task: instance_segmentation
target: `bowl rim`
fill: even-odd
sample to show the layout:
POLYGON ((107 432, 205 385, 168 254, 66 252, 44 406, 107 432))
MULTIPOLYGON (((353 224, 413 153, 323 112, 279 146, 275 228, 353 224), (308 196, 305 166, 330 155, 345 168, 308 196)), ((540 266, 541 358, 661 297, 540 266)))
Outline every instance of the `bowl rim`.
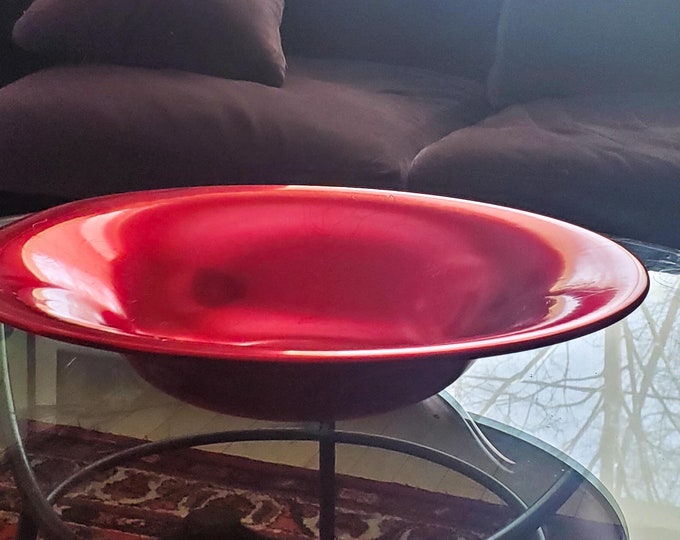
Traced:
MULTIPOLYGON (((265 193, 287 193, 320 196, 327 194, 352 197, 364 197, 381 203, 429 206, 446 210, 469 209, 481 216, 490 215, 511 221, 519 219, 546 241, 545 229, 586 245, 594 251, 603 250, 617 258, 620 272, 625 266, 626 279, 620 279, 613 299, 602 307, 571 320, 555 323, 549 318, 526 329, 454 340, 449 342, 416 346, 368 349, 284 350, 161 338, 144 334, 119 333, 82 325, 49 315, 21 301, 0 273, 0 322, 36 335, 86 346, 136 355, 143 354, 239 361, 311 362, 318 361, 333 362, 399 361, 418 358, 467 360, 536 348, 572 339, 601 329, 627 316, 642 303, 649 289, 649 275, 642 262, 624 247, 603 235, 558 219, 522 210, 488 203, 419 193, 362 188, 292 185, 239 185, 235 186, 202 186, 140 191, 82 199, 23 217, 0 228, 0 260, 8 245, 27 240, 37 233, 71 219, 123 208, 130 204, 149 204, 159 201, 185 197, 265 193)), ((561 254, 575 256, 553 242, 546 244, 561 254)))

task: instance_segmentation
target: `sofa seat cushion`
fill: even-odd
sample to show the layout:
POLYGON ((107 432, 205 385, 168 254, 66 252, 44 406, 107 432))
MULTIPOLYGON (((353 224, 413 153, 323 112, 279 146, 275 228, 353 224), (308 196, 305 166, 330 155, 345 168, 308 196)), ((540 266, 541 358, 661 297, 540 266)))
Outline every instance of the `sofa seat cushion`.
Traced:
POLYGON ((576 98, 548 99, 511 107, 476 125, 453 133, 425 149, 415 159, 409 175, 410 189, 506 205, 557 217, 601 232, 680 247, 680 94, 644 94, 597 95, 576 98))
POLYGON ((419 150, 452 130, 477 121, 488 113, 482 83, 413 68, 335 60, 329 61, 291 58, 289 73, 282 88, 191 73, 107 65, 53 67, 33 74, 0 89, 0 155, 4 156, 0 189, 7 191, 56 194, 73 198, 133 190, 192 185, 266 183, 295 183, 399 188, 404 185, 409 164, 419 150))

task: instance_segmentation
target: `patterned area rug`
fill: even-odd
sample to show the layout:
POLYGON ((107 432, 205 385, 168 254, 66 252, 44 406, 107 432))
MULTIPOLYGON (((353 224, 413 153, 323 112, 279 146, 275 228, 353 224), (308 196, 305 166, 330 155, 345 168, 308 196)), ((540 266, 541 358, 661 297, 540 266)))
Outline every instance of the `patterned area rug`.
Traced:
MULTIPOLYGON (((243 525, 242 532, 254 531, 261 538, 293 540, 315 538, 317 534, 316 473, 307 469, 272 464, 195 449, 185 449, 134 460, 99 474, 66 494, 57 505, 58 510, 81 538, 96 540, 144 540, 154 538, 241 538, 235 534, 198 534, 190 520, 199 516, 209 521, 216 516, 232 516, 243 525)), ((337 537, 343 539, 423 540, 428 539, 481 540, 501 528, 512 516, 504 506, 435 493, 391 483, 383 483, 345 476, 338 476, 337 537)), ((38 426, 29 446, 29 455, 42 485, 51 486, 94 456, 101 456, 142 442, 135 439, 62 426, 38 426)), ((0 540, 14 538, 20 501, 7 464, 3 463, 0 473, 0 540)), ((591 538, 554 522, 552 538, 591 538)))

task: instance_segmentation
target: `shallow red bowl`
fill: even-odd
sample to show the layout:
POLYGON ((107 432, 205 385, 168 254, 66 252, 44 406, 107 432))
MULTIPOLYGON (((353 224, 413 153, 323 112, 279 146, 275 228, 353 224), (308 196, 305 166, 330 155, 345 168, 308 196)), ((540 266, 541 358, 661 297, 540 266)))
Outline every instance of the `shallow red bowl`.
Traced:
POLYGON ((331 420, 385 411, 429 397, 453 382, 475 358, 531 348, 567 339, 604 327, 632 311, 643 299, 649 283, 643 266, 620 246, 594 233, 552 219, 490 205, 423 195, 354 189, 280 186, 192 188, 134 193, 81 201, 36 214, 0 230, 0 320, 39 335, 125 352, 138 372, 152 384, 174 396, 212 410, 263 418, 298 420, 331 420))

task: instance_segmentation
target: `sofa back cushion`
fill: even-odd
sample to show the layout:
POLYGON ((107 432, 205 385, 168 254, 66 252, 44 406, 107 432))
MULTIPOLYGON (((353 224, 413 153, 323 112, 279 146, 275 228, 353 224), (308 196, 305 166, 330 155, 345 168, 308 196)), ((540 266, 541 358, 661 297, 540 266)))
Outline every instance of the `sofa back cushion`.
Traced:
POLYGON ((279 30, 285 0, 35 0, 13 28, 14 41, 23 48, 69 62, 110 63, 144 67, 177 69, 230 78, 249 80, 275 86, 281 85, 285 75, 285 64, 279 30))
POLYGON ((500 16, 497 56, 489 78, 490 101, 500 106, 547 96, 557 97, 615 91, 680 90, 680 0, 506 0, 500 16))
POLYGON ((313 57, 330 57, 373 61, 401 65, 413 65, 484 80, 493 60, 501 0, 286 0, 282 29, 282 36, 285 53, 313 57))

